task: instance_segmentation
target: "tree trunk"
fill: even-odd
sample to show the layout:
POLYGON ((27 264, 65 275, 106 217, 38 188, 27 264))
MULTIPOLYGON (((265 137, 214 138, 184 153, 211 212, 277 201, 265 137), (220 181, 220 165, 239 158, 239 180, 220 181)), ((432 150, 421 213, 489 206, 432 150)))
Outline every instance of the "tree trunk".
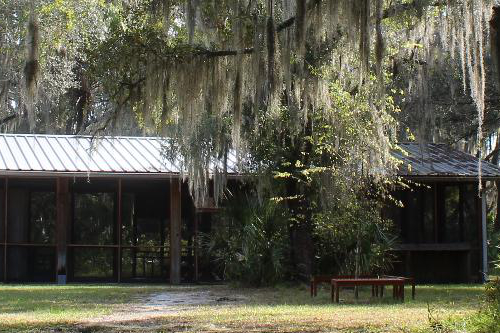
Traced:
POLYGON ((313 244, 310 223, 300 223, 292 228, 291 241, 293 257, 292 259, 294 264, 297 276, 301 280, 308 280, 312 274, 313 262, 313 244))
MULTIPOLYGON (((294 222, 291 227, 291 245, 292 263, 294 264, 297 277, 302 280, 309 280, 313 272, 314 258, 314 244, 312 235, 313 229, 312 220, 311 199, 313 195, 311 188, 306 179, 302 179, 302 183, 296 179, 290 178, 287 189, 287 195, 291 198, 295 197, 300 198, 289 201, 289 206, 290 212, 294 219, 294 222)), ((296 143, 292 160, 300 160, 305 167, 309 166, 309 157, 312 151, 312 146, 310 142, 301 138, 296 143)), ((312 119, 309 119, 303 136, 310 136, 312 133, 312 119)), ((301 177, 299 170, 295 169, 292 162, 292 168, 290 171, 298 177, 301 177)))

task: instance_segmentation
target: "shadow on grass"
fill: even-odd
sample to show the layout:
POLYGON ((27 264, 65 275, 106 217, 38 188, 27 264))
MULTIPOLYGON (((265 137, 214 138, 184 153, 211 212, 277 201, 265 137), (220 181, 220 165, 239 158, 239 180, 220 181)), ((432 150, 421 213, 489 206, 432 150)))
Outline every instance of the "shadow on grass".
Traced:
MULTIPOLYGON (((264 288, 239 288, 227 286, 183 286, 179 287, 163 286, 111 285, 69 285, 65 286, 47 285, 0 285, 0 332, 174 332, 179 331, 194 332, 203 331, 210 332, 227 331, 242 332, 246 331, 263 332, 316 332, 325 325, 330 325, 330 331, 336 331, 336 320, 345 320, 332 316, 340 313, 349 320, 361 322, 358 332, 372 332, 368 327, 372 318, 386 316, 388 321, 392 322, 391 316, 411 316, 416 311, 421 315, 426 313, 428 305, 438 309, 458 311, 472 311, 478 309, 484 289, 482 285, 443 285, 417 286, 416 299, 411 300, 411 288, 406 287, 406 298, 403 304, 392 299, 392 288, 387 288, 383 299, 373 298, 369 287, 360 288, 359 299, 355 300, 353 290, 341 290, 341 304, 331 304, 329 289, 326 285, 319 288, 317 297, 311 298, 307 286, 264 288), (179 311, 160 313, 154 317, 137 320, 121 320, 118 315, 116 321, 83 325, 84 319, 114 313, 121 305, 132 311, 142 304, 140 299, 152 294, 173 292, 178 293, 186 292, 186 297, 199 291, 212 293, 224 301, 220 303, 197 306, 196 304, 184 305, 179 311), (243 302, 232 302, 237 297, 243 298, 243 302), (18 318, 9 322, 8 315, 18 318)), ((376 318, 379 325, 385 325, 380 323, 386 318, 376 318)))
POLYGON ((452 304, 456 306, 467 308, 476 308, 482 299, 484 291, 484 285, 416 285, 416 296, 414 300, 411 297, 411 287, 405 286, 405 301, 402 303, 392 298, 392 287, 385 288, 384 298, 372 297, 371 291, 371 287, 360 287, 358 300, 354 296, 354 292, 353 288, 349 288, 341 289, 340 296, 340 304, 335 304, 331 302, 330 289, 328 285, 321 285, 318 289, 318 295, 315 297, 311 297, 306 287, 300 288, 288 288, 284 287, 257 289, 240 289, 240 292, 249 297, 250 304, 283 305, 296 305, 305 306, 309 305, 318 306, 347 306, 351 305, 378 306, 393 306, 397 305, 415 307, 427 306, 429 304, 452 304))

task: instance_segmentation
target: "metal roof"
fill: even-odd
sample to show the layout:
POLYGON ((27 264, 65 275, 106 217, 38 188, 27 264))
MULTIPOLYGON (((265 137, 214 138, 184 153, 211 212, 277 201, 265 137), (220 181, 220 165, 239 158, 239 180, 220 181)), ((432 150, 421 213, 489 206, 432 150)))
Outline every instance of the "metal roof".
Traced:
MULTIPOLYGON (((84 175, 95 174, 99 175, 106 174, 140 175, 145 174, 167 175, 180 174, 181 162, 178 160, 173 163, 164 156, 168 141, 164 138, 152 137, 96 137, 86 136, 15 134, 0 134, 0 174, 7 175, 11 174, 30 175, 59 174, 84 175)), ((228 154, 227 172, 232 175, 237 173, 237 163, 234 153, 228 154)))
MULTIPOLYGON (((478 178, 478 165, 479 159, 469 154, 453 148, 445 144, 425 143, 426 144, 416 143, 400 143, 399 145, 407 154, 397 151, 393 152, 394 156, 401 160, 403 163, 400 167, 398 173, 401 176, 421 176, 438 177, 446 176, 474 178, 478 178)), ((482 177, 487 178, 500 178, 500 168, 486 161, 481 162, 482 177)))
MULTIPOLYGON (((165 157, 165 153, 168 148, 168 142, 166 138, 152 137, 141 137, 105 136, 101 137, 58 135, 24 134, 0 134, 0 175, 49 175, 53 174, 76 175, 147 175, 168 176, 180 174, 182 164, 178 159, 174 163, 165 157)), ((406 152, 394 151, 393 155, 404 162, 397 173, 401 176, 458 177, 478 178, 478 158, 444 144, 399 143, 399 146, 406 152)), ((500 178, 500 168, 484 160, 482 166, 482 177, 487 178, 500 178)), ((230 176, 238 174, 238 164, 234 151, 230 151, 228 155, 227 171, 230 176)))

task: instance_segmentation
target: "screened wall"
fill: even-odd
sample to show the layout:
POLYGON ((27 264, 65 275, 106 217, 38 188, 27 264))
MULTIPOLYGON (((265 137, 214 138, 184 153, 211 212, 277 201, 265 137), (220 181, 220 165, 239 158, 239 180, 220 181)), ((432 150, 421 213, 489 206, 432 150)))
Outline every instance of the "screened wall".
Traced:
POLYGON ((399 260, 396 264, 395 270, 397 274, 412 276, 421 282, 471 282, 480 280, 481 240, 481 214, 477 183, 467 182, 433 182, 414 186, 410 189, 396 191, 393 196, 403 204, 403 208, 393 204, 385 211, 386 217, 392 219, 399 229, 401 242, 398 253, 399 260))
POLYGON ((0 234, 2 241, 1 272, 5 280, 23 282, 50 282, 55 280, 56 254, 55 223, 56 215, 55 180, 4 180, 2 182, 1 199, 2 203, 0 212, 2 228, 0 234), (9 189, 6 193, 6 184, 9 189))
POLYGON ((477 192, 477 184, 469 183, 456 183, 452 184, 430 183, 407 190, 399 190, 393 196, 403 204, 403 208, 392 205, 387 212, 387 217, 392 219, 400 229, 402 242, 414 244, 427 243, 470 243, 479 244, 478 234, 480 230, 479 202, 477 192))
MULTIPOLYGON (((75 178, 66 180, 66 189, 61 190, 56 179, 4 179, 0 180, 0 275, 4 281, 19 282, 56 282, 58 275, 64 275, 67 281, 100 282, 169 281, 170 265, 170 221, 171 205, 170 181, 158 179, 152 180, 100 179, 75 178)), ((181 208, 181 277, 183 281, 193 281, 195 272, 195 217, 194 208, 186 184, 182 184, 181 208)))

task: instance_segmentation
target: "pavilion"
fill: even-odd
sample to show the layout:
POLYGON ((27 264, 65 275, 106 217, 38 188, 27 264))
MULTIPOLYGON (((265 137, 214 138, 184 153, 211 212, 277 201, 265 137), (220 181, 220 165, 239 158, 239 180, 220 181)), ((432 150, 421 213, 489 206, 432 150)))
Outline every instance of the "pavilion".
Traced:
MULTIPOLYGON (((399 263, 395 268, 395 274, 413 276, 419 282, 452 282, 456 283, 477 282, 485 280, 488 272, 486 221, 486 195, 479 195, 478 158, 443 144, 403 143, 399 145, 403 151, 395 151, 394 155, 403 162, 397 174, 413 183, 409 189, 400 189, 393 192, 396 199, 403 203, 403 207, 392 206, 385 212, 387 217, 393 220, 401 232, 400 243, 398 247, 399 263)), ((486 161, 481 162, 481 179, 484 188, 486 182, 500 179, 500 168, 486 161)))
MULTIPOLYGON (((212 265, 199 263, 198 233, 209 231, 212 213, 217 210, 212 200, 202 207, 196 207, 182 178, 181 163, 164 157, 165 139, 141 137, 99 137, 97 144, 91 136, 0 134, 0 282, 35 282, 98 281, 121 282, 160 281, 174 283, 197 281, 212 265)), ((398 260, 395 266, 395 274, 415 277, 419 282, 475 282, 483 280, 487 269, 485 196, 478 196, 478 158, 440 144, 402 143, 394 155, 403 161, 398 175, 414 183, 410 189, 398 189, 393 194, 405 207, 391 206, 384 210, 385 217, 392 219, 400 231, 400 244, 396 250, 398 260)), ((490 163, 482 162, 482 182, 500 179, 500 169, 490 163)), ((230 154, 227 167, 228 180, 241 179, 235 156, 230 154)))

